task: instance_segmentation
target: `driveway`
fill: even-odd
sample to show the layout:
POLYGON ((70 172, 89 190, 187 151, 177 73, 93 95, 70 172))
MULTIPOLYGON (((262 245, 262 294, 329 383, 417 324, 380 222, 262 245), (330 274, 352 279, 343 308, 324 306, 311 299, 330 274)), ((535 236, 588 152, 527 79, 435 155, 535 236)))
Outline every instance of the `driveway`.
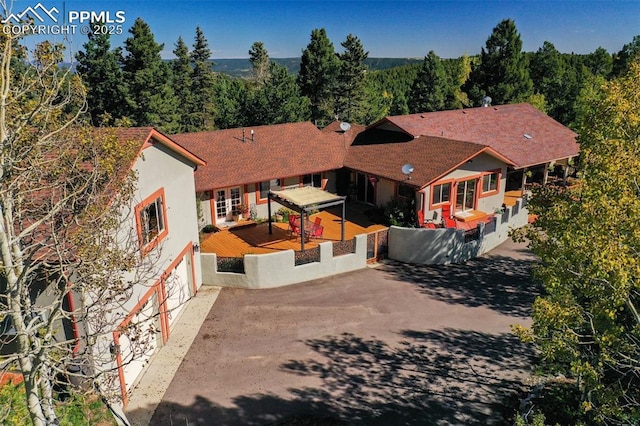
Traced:
POLYGON ((530 308, 537 291, 528 278, 532 257, 522 245, 507 242, 486 256, 461 265, 430 267, 391 263, 327 279, 271 290, 223 289, 154 415, 151 425, 232 425, 297 424, 310 425, 373 424, 388 425, 461 424, 502 424, 512 413, 513 402, 530 370, 532 351, 510 334, 510 325, 517 323, 528 325, 530 308))

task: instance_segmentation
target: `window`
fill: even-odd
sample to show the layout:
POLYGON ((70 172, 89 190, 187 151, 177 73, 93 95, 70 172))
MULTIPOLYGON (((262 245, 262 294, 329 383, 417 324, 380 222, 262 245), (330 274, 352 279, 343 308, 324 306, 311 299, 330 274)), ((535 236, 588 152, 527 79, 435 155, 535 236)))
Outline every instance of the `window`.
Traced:
POLYGON ((415 191, 413 187, 403 184, 398 184, 397 191, 397 196, 408 200, 416 198, 415 197, 415 191))
POLYGON ((138 235, 141 246, 149 250, 157 245, 158 242, 166 236, 168 232, 166 218, 166 210, 164 198, 164 190, 160 189, 145 200, 136 207, 136 219, 138 227, 138 235))
POLYGON ((264 200, 268 198, 268 194, 269 190, 277 190, 281 189, 281 180, 279 179, 271 179, 273 180, 260 182, 259 187, 260 195, 260 199, 264 200))
POLYGON ((321 187, 322 176, 319 172, 315 174, 310 174, 302 176, 302 186, 306 186, 321 187))
POLYGON ((492 173, 484 175, 482 179, 482 193, 494 192, 498 192, 498 172, 492 172, 492 173))
POLYGON ((451 186, 451 182, 441 184, 435 185, 434 184, 432 192, 432 205, 446 203, 450 201, 451 186))
POLYGON ((477 179, 468 179, 470 180, 461 181, 457 183, 456 201, 456 212, 462 212, 472 210, 475 208, 475 198, 477 179))

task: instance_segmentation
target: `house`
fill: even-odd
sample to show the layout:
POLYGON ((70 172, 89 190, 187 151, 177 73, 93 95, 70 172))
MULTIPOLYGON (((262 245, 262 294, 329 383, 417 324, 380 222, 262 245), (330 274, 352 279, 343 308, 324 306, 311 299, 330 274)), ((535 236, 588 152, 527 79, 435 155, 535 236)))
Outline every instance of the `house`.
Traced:
POLYGON ((232 223, 232 212, 240 205, 247 206, 255 217, 267 217, 267 191, 306 185, 318 186, 368 205, 382 206, 394 198, 415 199, 417 209, 426 220, 441 221, 443 206, 449 206, 451 213, 457 220, 469 222, 490 214, 502 208, 509 190, 521 195, 526 182, 536 179, 545 184, 551 169, 558 168, 561 177, 566 178, 573 160, 579 151, 575 133, 530 105, 526 103, 386 117, 367 127, 335 122, 319 131, 310 123, 296 123, 175 135, 173 139, 208 162, 208 166, 196 171, 196 189, 200 203, 200 226, 209 223, 222 225, 232 223), (402 173, 404 164, 411 168, 411 173, 402 173))
MULTIPOLYGON (((100 287, 82 286, 80 267, 81 262, 70 261, 64 268, 41 268, 51 275, 67 277, 60 281, 72 291, 60 292, 54 278, 32 283, 31 290, 34 306, 49 307, 63 296, 64 313, 56 325, 57 342, 75 342, 71 349, 75 360, 69 364, 98 372, 117 373, 105 375, 104 390, 121 395, 123 403, 155 351, 168 340, 186 301, 194 295, 202 284, 200 258, 197 252, 199 241, 195 195, 194 170, 207 164, 154 128, 95 129, 90 135, 101 137, 103 131, 125 146, 135 148, 123 163, 124 167, 113 171, 116 180, 133 173, 136 178, 130 205, 111 205, 120 217, 117 229, 108 233, 115 236, 119 249, 134 255, 136 265, 117 265, 120 275, 106 277, 113 286, 106 291, 100 287)), ((78 248, 64 242, 72 240, 62 238, 65 256, 54 258, 55 250, 43 249, 35 258, 45 265, 75 257, 78 248)), ((15 352, 15 339, 11 339, 11 324, 0 331, 7 339, 0 341, 0 349, 15 352)), ((113 201, 113 194, 100 192, 99 196, 113 201)), ((43 206, 54 192, 49 190, 43 198, 43 206)), ((93 166, 87 163, 81 168, 90 171, 93 166)), ((46 223, 42 231, 49 232, 46 223)), ((42 309, 42 315, 47 315, 47 309, 42 309)))
POLYGON ((356 136, 348 149, 344 165, 352 171, 351 186, 358 201, 375 205, 383 205, 394 197, 407 198, 413 196, 411 188, 416 191, 417 207, 424 219, 439 222, 442 218, 442 207, 449 207, 451 215, 461 222, 469 222, 492 213, 513 202, 513 198, 522 195, 527 180, 547 183, 549 170, 560 168, 558 174, 565 180, 579 149, 575 133, 529 104, 519 104, 484 107, 387 117, 373 124, 356 136), (411 165, 412 175, 404 175, 401 168, 405 164, 411 165))
POLYGON ((361 202, 377 205, 383 205, 395 198, 415 202, 416 208, 425 218, 441 223, 443 206, 450 206, 452 215, 462 222, 474 220, 492 213, 501 207, 504 201, 507 168, 514 162, 491 147, 474 143, 429 136, 414 137, 393 131, 372 127, 359 134, 349 148, 344 164, 351 172, 351 181, 355 199, 361 202))
POLYGON ((346 146, 340 138, 330 138, 309 122, 292 123, 173 135, 172 139, 208 162, 208 166, 200 169, 195 173, 197 195, 199 202, 199 217, 201 226, 211 224, 223 226, 233 224, 233 215, 242 205, 253 210, 244 212, 247 217, 250 213, 257 217, 266 217, 268 213, 267 202, 269 190, 278 190, 301 186, 320 187, 332 192, 336 191, 336 171, 342 167, 346 146))
POLYGON ((152 128, 117 129, 117 135, 120 140, 136 141, 140 148, 132 168, 137 177, 136 192, 130 208, 134 214, 129 225, 135 229, 141 257, 153 258, 153 269, 149 275, 135 286, 131 295, 118 312, 112 313, 113 321, 120 321, 116 330, 141 330, 152 335, 142 353, 132 347, 131 338, 142 340, 140 336, 131 337, 124 331, 113 332, 113 346, 117 348, 115 360, 118 372, 120 389, 125 403, 127 399, 127 392, 134 386, 148 362, 157 349, 168 340, 185 303, 195 294, 202 283, 200 259, 196 252, 199 242, 195 193, 194 170, 207 165, 205 161, 177 144, 167 136, 152 128), (140 323, 139 327, 127 327, 132 323, 140 323))
POLYGON ((548 170, 558 165, 565 179, 573 159, 578 156, 579 146, 576 140, 577 134, 528 103, 515 104, 463 109, 387 117, 369 127, 379 128, 397 132, 413 137, 430 136, 469 142, 488 146, 513 161, 508 171, 506 190, 521 190, 528 176, 538 174, 538 183, 547 183, 548 170))

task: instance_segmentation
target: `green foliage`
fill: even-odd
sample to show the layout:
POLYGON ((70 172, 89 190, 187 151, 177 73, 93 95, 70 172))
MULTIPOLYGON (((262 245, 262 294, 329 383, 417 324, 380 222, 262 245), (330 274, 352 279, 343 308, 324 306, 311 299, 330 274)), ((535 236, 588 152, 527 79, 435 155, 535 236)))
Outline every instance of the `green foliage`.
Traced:
POLYGON ((191 126, 188 130, 193 131, 213 129, 213 114, 214 110, 213 97, 213 90, 214 76, 210 59, 211 55, 211 51, 208 46, 208 43, 201 28, 197 26, 195 39, 192 52, 190 53, 193 69, 191 85, 191 95, 192 103, 185 106, 189 112, 191 126))
POLYGON ((318 121, 332 121, 334 114, 334 97, 340 65, 340 61, 335 52, 333 43, 328 39, 325 28, 312 30, 311 40, 301 57, 300 69, 297 79, 301 94, 309 99, 311 103, 311 119, 318 121))
POLYGON ((613 58, 603 47, 598 47, 595 51, 587 55, 584 60, 584 64, 589 70, 593 75, 600 76, 607 78, 611 75, 613 67, 613 58))
POLYGON ((245 111, 245 107, 248 103, 247 99, 249 91, 245 80, 232 79, 226 76, 216 74, 214 86, 214 99, 216 108, 214 114, 214 118, 217 128, 223 129, 240 127, 246 125, 247 118, 245 111))
POLYGON ((524 232, 532 250, 541 260, 534 273, 544 285, 546 294, 535 301, 533 309, 533 328, 528 331, 520 331, 520 335, 534 341, 539 348, 546 369, 575 379, 580 393, 580 409, 594 421, 604 423, 638 423, 640 419, 640 266, 638 254, 640 247, 640 101, 640 60, 636 58, 627 74, 608 83, 601 77, 584 88, 579 105, 579 134, 582 176, 580 185, 571 190, 544 187, 536 190, 529 206, 531 213, 539 215, 534 226, 524 232))
POLYGON ((337 79, 336 98, 336 104, 335 109, 336 113, 341 120, 359 123, 363 123, 365 115, 365 88, 367 67, 364 63, 368 56, 368 52, 365 51, 360 40, 350 33, 341 45, 346 50, 338 56, 341 62, 337 79))
POLYGON ((426 56, 418 74, 411 87, 411 93, 408 104, 410 113, 429 112, 442 110, 445 105, 447 86, 447 78, 444 67, 435 52, 432 51, 426 56))
POLYGON ((488 96, 492 98, 493 104, 498 105, 525 101, 533 92, 533 84, 529 75, 526 59, 522 51, 522 42, 514 21, 510 19, 505 19, 496 26, 486 43, 486 48, 481 49, 480 63, 472 69, 466 86, 467 92, 473 104, 477 106, 481 105, 483 97, 488 96))
POLYGON ((212 233, 217 231, 217 229, 214 225, 210 224, 203 226, 202 232, 207 233, 212 233))
POLYGON ((254 80, 259 86, 264 84, 267 80, 269 76, 269 56, 267 51, 262 42, 254 42, 249 51, 249 59, 252 69, 252 75, 254 80))
MULTIPOLYGON (((96 395, 85 396, 81 395, 73 395, 65 400, 56 402, 55 410, 61 426, 92 426, 96 425, 103 426, 111 426, 117 424, 108 409, 96 395)), ((10 426, 27 426, 32 424, 27 410, 25 392, 23 384, 16 385, 8 384, 0 388, 0 421, 3 425, 10 426)))
MULTIPOLYGON (((83 45, 84 49, 76 54, 77 70, 87 88, 86 102, 93 126, 108 125, 113 125, 116 119, 120 119, 126 115, 127 93, 122 71, 119 64, 121 60, 121 48, 111 50, 110 35, 101 33, 97 34, 92 31, 88 35, 88 41, 83 45)), ((98 23, 94 25, 102 25, 98 23)))
POLYGON ((388 99, 390 104, 388 114, 393 115, 409 114, 408 101, 412 85, 416 78, 420 68, 420 64, 414 64, 397 67, 382 71, 375 71, 367 74, 368 86, 372 87, 386 99, 388 99))
POLYGON ((636 35, 630 43, 624 45, 622 49, 615 55, 613 57, 612 72, 614 76, 620 76, 624 74, 628 69, 629 64, 640 55, 640 35, 636 35))
POLYGON ((177 101, 170 85, 170 69, 168 64, 162 60, 160 54, 164 45, 156 43, 150 26, 138 17, 129 31, 131 36, 125 40, 126 53, 122 60, 124 75, 130 94, 129 111, 128 115, 136 126, 154 126, 170 133, 178 129, 177 101))
POLYGON ((245 109, 246 125, 255 125, 274 124, 305 121, 309 119, 310 113, 310 103, 308 98, 301 96, 294 77, 283 67, 274 62, 269 65, 269 76, 266 83, 249 92, 246 102, 245 109))
POLYGON ((407 200, 400 198, 394 198, 386 204, 384 208, 384 212, 385 218, 389 225, 412 228, 417 227, 417 215, 415 203, 415 199, 407 200))
POLYGON ((178 103, 184 108, 179 108, 178 117, 179 115, 177 132, 186 132, 196 126, 192 121, 187 106, 192 105, 192 83, 193 69, 190 61, 189 50, 182 37, 179 37, 173 51, 177 58, 171 62, 172 72, 172 77, 171 84, 178 103))

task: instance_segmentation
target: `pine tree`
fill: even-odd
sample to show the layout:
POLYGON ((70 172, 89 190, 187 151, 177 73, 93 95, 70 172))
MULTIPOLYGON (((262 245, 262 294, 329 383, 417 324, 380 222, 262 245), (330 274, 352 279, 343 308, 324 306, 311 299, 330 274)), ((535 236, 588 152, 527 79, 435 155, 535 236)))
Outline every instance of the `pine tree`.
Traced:
POLYGON ((258 86, 262 85, 269 79, 269 61, 270 61, 268 53, 262 42, 254 42, 249 51, 249 59, 252 65, 252 75, 254 80, 258 86))
POLYGON ((429 112, 442 110, 445 104, 447 85, 447 77, 443 66, 440 59, 434 51, 430 51, 424 59, 422 66, 411 88, 409 103, 409 113, 429 112))
POLYGON ((596 76, 601 76, 607 79, 610 77, 613 69, 613 58, 603 47, 598 47, 595 51, 589 54, 585 57, 584 65, 596 76))
POLYGON ((212 68, 213 64, 210 59, 212 53, 208 46, 208 42, 201 28, 197 26, 193 49, 190 55, 193 67, 191 90, 193 102, 190 109, 191 119, 193 126, 189 131, 198 130, 207 130, 213 128, 213 124, 214 105, 213 101, 214 83, 214 74, 212 68))
POLYGON ((345 48, 344 53, 337 55, 341 61, 337 80, 336 99, 336 113, 341 119, 349 121, 362 122, 364 115, 365 83, 367 67, 364 63, 368 56, 368 52, 365 52, 362 44, 358 37, 349 34, 341 46, 345 48))
POLYGON ((294 77, 284 67, 272 61, 269 67, 269 78, 262 87, 251 94, 245 109, 247 116, 247 125, 253 125, 276 124, 309 120, 310 110, 310 103, 308 98, 301 96, 294 77))
POLYGON ((480 64, 472 69, 466 88, 470 99, 476 105, 480 105, 485 96, 491 97, 494 104, 505 104, 526 101, 533 93, 533 84, 529 75, 525 57, 522 51, 522 42, 514 21, 510 19, 505 19, 496 26, 486 43, 486 48, 481 49, 480 64))
POLYGON ((193 70, 189 54, 189 50, 182 37, 179 37, 173 52, 176 56, 176 59, 172 61, 172 87, 178 102, 183 107, 179 109, 179 125, 178 132, 188 132, 193 126, 187 106, 192 104, 192 91, 191 87, 192 83, 193 70))
POLYGON ((614 54, 612 72, 614 76, 619 76, 626 72, 630 63, 636 58, 640 55, 640 35, 636 35, 630 43, 624 45, 622 49, 615 55, 614 54))
POLYGON ((124 74, 128 87, 131 99, 129 116, 136 126, 154 126, 168 132, 177 131, 177 103, 172 89, 170 85, 170 67, 162 60, 160 53, 164 46, 155 42, 154 36, 148 24, 138 17, 130 30, 131 36, 125 40, 125 48, 127 52, 122 61, 124 74))
POLYGON ((218 74, 215 76, 214 93, 214 97, 216 108, 214 117, 217 128, 224 129, 241 127, 246 125, 245 105, 247 104, 248 90, 247 85, 245 80, 237 79, 218 74))
POLYGON ((126 105, 127 94, 122 71, 119 64, 121 57, 121 49, 111 50, 109 34, 89 32, 88 40, 83 46, 84 50, 76 53, 77 66, 76 70, 81 77, 87 89, 86 99, 92 124, 96 126, 114 124, 115 120, 120 119, 127 114, 126 105))
POLYGON ((335 53, 334 46, 328 38, 325 29, 321 28, 312 30, 310 43, 303 52, 297 81, 302 95, 308 97, 311 103, 311 119, 317 121, 328 121, 333 119, 334 113, 334 96, 340 61, 335 53))

